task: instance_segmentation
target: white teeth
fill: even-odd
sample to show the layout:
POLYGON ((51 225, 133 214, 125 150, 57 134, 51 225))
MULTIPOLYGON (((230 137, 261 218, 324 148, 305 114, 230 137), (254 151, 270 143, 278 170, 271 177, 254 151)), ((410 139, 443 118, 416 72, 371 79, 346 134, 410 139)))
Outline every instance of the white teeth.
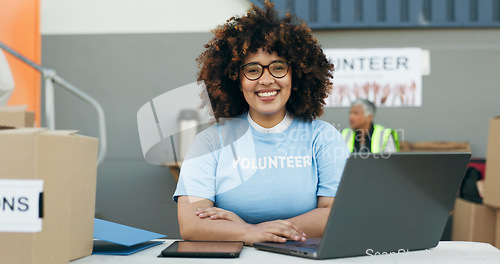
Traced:
POLYGON ((261 92, 256 94, 260 97, 269 97, 273 96, 277 94, 277 91, 273 91, 271 92, 261 92))

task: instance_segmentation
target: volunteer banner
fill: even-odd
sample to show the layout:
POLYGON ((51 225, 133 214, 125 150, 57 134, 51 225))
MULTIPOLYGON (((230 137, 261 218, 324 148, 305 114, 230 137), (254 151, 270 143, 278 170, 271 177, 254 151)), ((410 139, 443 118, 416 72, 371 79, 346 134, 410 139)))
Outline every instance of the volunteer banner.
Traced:
POLYGON ((326 100, 326 106, 335 107, 346 107, 350 106, 351 102, 358 98, 367 99, 373 102, 378 106, 398 106, 419 107, 422 103, 422 62, 422 49, 418 48, 383 48, 378 49, 324 49, 325 54, 335 66, 332 91, 330 95, 326 100))

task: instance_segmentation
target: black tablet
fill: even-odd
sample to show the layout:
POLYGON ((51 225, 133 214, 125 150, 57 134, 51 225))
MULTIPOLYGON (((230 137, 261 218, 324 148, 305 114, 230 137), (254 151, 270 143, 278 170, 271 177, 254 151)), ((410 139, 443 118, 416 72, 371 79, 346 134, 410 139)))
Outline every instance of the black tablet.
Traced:
POLYGON ((170 245, 162 251, 158 257, 203 257, 226 258, 234 258, 238 257, 242 249, 244 242, 230 241, 176 241, 170 245))

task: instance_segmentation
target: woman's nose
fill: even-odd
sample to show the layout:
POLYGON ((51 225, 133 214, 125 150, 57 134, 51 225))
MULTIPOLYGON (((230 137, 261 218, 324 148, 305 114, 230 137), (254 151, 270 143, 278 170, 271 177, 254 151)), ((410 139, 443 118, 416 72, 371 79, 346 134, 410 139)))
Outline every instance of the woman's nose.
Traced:
POLYGON ((268 85, 274 83, 274 77, 270 74, 269 69, 265 68, 264 70, 263 68, 263 73, 261 77, 259 79, 259 84, 266 85, 268 85))

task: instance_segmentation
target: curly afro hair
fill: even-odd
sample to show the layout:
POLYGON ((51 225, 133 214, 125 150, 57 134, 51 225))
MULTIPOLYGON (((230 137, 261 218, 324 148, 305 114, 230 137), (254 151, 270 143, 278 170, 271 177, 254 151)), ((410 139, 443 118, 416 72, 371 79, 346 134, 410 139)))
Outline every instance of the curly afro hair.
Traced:
POLYGON ((248 54, 263 49, 270 53, 275 52, 289 62, 292 70, 292 91, 286 106, 288 112, 309 122, 322 115, 325 98, 330 94, 333 67, 318 44, 316 38, 312 36, 307 25, 297 17, 287 14, 283 17, 279 17, 272 3, 266 1, 264 10, 252 5, 245 16, 231 18, 224 24, 213 30, 214 36, 205 46, 206 50, 197 58, 200 69, 198 76, 198 81, 204 81, 209 98, 203 98, 203 107, 210 104, 216 119, 233 117, 248 111, 249 107, 240 89, 240 67, 248 54))

